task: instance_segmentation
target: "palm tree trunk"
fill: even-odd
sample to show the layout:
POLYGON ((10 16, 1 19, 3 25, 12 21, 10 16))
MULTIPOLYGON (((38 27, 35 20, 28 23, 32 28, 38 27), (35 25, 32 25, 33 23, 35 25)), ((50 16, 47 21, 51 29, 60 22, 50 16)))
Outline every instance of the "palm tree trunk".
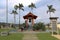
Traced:
POLYGON ((19 11, 19 30, 20 28, 20 9, 19 11))
POLYGON ((31 11, 33 14, 33 8, 31 6, 31 11))
POLYGON ((14 14, 14 26, 15 28, 16 18, 16 14, 14 14))
POLYGON ((50 18, 51 16, 51 12, 49 12, 50 18))
POLYGON ((6 23, 8 23, 8 0, 6 0, 6 23))

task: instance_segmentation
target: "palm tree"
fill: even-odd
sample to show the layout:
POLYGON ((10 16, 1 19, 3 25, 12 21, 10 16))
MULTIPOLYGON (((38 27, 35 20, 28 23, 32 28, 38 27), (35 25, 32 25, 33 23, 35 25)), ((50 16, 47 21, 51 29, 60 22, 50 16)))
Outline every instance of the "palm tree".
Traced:
POLYGON ((49 12, 51 18, 51 12, 53 12, 53 14, 56 10, 57 9, 53 8, 53 5, 47 6, 48 7, 47 14, 49 12))
POLYGON ((20 2, 18 7, 19 11, 19 29, 20 27, 20 18, 21 14, 20 16, 20 10, 23 10, 24 12, 23 6, 24 8, 23 4, 20 4, 20 2))
POLYGON ((14 10, 13 9, 11 14, 14 14, 14 25, 16 22, 16 14, 18 14, 17 11, 14 10))
POLYGON ((31 10, 32 12, 33 8, 36 8, 35 4, 33 3, 31 3, 31 4, 27 6, 32 9, 31 10))
MULTIPOLYGON (((18 5, 15 5, 14 8, 15 10, 15 14, 19 14, 17 13, 18 5)), ((13 9, 13 11, 14 11, 14 10, 13 9)))
POLYGON ((20 10, 23 10, 24 12, 23 6, 24 8, 23 4, 18 3, 20 4, 19 5, 15 5, 14 8, 17 12, 17 9, 19 9, 19 29, 20 27, 20 10))

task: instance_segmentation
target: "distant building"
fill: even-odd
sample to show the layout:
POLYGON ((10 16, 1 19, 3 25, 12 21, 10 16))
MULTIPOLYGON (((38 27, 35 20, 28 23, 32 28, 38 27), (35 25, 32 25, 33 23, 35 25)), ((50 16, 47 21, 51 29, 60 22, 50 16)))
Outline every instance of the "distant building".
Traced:
POLYGON ((14 26, 17 27, 20 25, 18 24, 6 23, 0 22, 0 28, 13 28, 14 26))

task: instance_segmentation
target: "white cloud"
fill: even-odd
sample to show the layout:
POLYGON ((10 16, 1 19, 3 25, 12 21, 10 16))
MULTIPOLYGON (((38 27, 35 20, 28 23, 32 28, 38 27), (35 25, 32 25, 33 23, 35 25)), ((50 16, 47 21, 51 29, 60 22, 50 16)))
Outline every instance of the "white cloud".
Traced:
POLYGON ((42 0, 16 0, 12 1, 14 0, 9 0, 9 4, 11 5, 15 5, 16 4, 21 3, 25 6, 29 6, 27 5, 31 4, 31 2, 35 3, 40 1, 42 0))
POLYGON ((6 9, 0 9, 0 16, 4 16, 6 12, 6 9))

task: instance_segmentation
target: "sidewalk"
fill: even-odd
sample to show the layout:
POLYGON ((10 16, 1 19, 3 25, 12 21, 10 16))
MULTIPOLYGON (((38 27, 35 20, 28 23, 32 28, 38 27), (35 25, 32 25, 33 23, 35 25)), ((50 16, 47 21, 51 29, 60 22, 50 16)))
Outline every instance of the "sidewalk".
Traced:
POLYGON ((38 40, 37 35, 36 37, 36 33, 28 32, 26 33, 24 33, 24 35, 23 40, 38 40))
POLYGON ((52 35, 55 37, 59 39, 60 39, 60 35, 52 35))

